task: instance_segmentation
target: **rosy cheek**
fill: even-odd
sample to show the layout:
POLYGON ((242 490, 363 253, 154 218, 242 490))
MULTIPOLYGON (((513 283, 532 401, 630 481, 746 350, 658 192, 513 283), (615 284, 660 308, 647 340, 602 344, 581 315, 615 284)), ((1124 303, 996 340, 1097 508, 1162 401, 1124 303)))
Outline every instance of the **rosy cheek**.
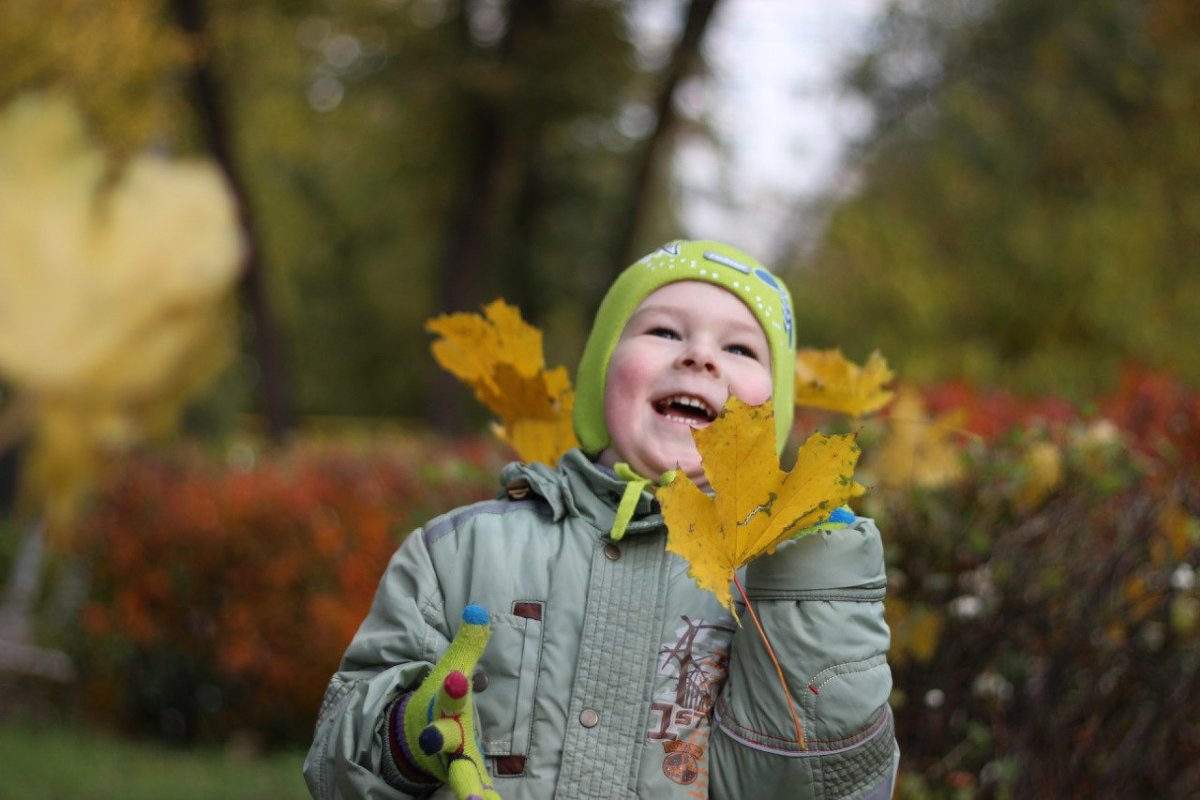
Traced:
POLYGON ((750 405, 760 405, 771 397, 771 393, 769 388, 764 390, 749 391, 739 395, 740 399, 750 405))
POLYGON ((648 382, 647 369, 638 365, 632 358, 613 362, 609 374, 607 382, 607 391, 611 394, 627 397, 635 393, 640 388, 645 386, 648 382))
POLYGON ((731 392, 744 402, 751 405, 760 405, 772 396, 772 383, 769 375, 753 375, 745 378, 731 385, 731 392))
POLYGON ((611 423, 614 415, 619 415, 628 412, 635 401, 636 389, 641 379, 638 368, 628 361, 615 360, 611 365, 606 384, 605 399, 604 405, 606 416, 611 423))

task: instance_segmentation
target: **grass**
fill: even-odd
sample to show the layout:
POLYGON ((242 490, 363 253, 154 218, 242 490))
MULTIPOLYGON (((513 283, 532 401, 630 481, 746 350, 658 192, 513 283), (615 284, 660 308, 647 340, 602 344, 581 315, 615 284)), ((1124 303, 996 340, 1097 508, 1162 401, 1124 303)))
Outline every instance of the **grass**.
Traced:
POLYGON ((211 800, 305 800, 309 797, 301 773, 303 754, 294 752, 259 757, 238 756, 220 749, 180 750, 159 744, 128 741, 64 726, 47 726, 6 721, 0 727, 0 800, 211 800))

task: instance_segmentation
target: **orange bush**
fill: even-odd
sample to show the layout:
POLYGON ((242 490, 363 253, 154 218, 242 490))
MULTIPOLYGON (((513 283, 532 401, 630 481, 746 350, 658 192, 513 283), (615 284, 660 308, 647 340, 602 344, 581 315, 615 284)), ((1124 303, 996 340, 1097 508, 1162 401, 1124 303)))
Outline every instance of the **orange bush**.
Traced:
POLYGON ((497 449, 427 440, 360 452, 302 446, 270 457, 249 470, 232 469, 196 452, 128 461, 105 485, 95 506, 72 533, 74 545, 91 567, 91 596, 81 615, 84 636, 78 650, 84 673, 83 699, 91 712, 128 727, 183 738, 212 737, 243 729, 255 731, 272 741, 300 741, 309 737, 323 688, 366 611, 389 558, 407 531, 443 510, 494 494, 497 449))

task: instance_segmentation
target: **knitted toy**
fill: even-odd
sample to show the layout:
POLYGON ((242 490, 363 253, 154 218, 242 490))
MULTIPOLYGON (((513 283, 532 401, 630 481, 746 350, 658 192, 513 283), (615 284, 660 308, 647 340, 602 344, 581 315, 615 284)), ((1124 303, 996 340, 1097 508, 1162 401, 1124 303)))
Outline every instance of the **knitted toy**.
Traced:
POLYGON ((490 782, 476 736, 470 677, 490 637, 489 614, 482 606, 468 605, 463 611, 461 625, 453 640, 431 672, 408 699, 403 708, 403 735, 416 766, 450 786, 459 800, 502 800, 490 782))

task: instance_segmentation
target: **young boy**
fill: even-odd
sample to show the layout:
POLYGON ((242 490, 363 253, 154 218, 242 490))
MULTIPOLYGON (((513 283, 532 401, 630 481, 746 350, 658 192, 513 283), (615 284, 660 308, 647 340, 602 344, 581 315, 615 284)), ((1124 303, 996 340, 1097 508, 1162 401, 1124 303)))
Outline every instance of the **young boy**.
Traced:
POLYGON ((794 349, 791 302, 785 286, 750 257, 721 243, 671 242, 632 265, 613 283, 598 312, 578 370, 574 422, 582 448, 566 453, 555 470, 540 464, 510 464, 503 472, 500 498, 452 511, 410 535, 391 561, 374 602, 326 693, 304 774, 316 798, 453 797, 448 778, 460 797, 549 798, 890 798, 898 759, 890 707, 889 632, 883 620, 884 570, 879 532, 868 518, 799 538, 747 566, 744 583, 786 673, 808 749, 801 747, 774 667, 753 625, 740 628, 711 594, 696 587, 683 560, 665 550, 666 529, 650 487, 667 471, 679 468, 702 488, 708 486, 690 430, 710 424, 731 393, 754 405, 773 397, 780 450, 792 428, 794 349), (446 713, 432 741, 425 727, 446 713))

